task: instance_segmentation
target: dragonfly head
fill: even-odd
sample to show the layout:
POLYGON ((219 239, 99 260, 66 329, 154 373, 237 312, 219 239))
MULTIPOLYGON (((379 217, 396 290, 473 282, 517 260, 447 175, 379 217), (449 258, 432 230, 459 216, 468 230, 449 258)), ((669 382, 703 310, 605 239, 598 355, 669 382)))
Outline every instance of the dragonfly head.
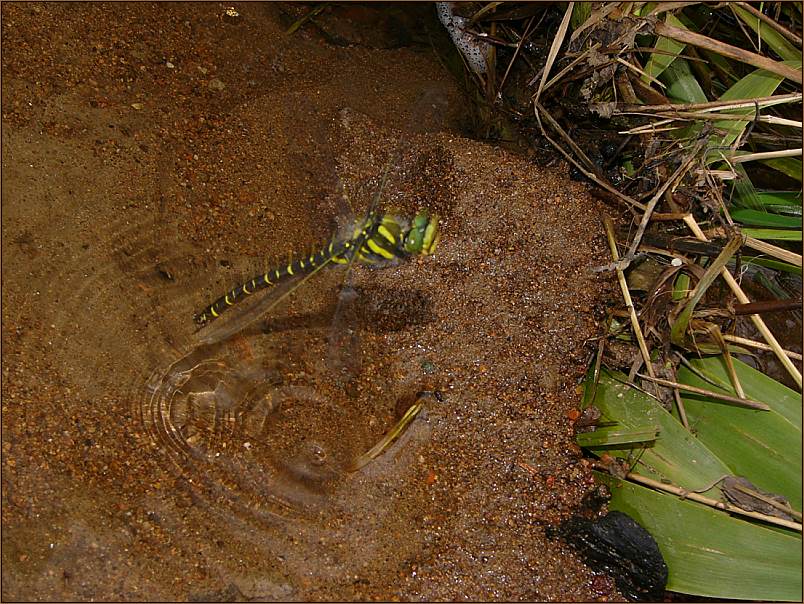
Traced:
POLYGON ((434 253, 440 239, 440 234, 438 224, 438 215, 431 216, 427 210, 422 210, 415 217, 412 222, 411 227, 405 235, 404 246, 405 251, 410 254, 429 255, 434 253))

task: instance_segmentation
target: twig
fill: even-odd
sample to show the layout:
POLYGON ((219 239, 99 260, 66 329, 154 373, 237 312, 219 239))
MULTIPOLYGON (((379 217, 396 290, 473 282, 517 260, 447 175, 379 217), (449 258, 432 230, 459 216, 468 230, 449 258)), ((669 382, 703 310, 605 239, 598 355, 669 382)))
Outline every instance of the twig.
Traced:
MULTIPOLYGON (((750 315, 751 319, 766 341, 771 347, 779 360, 793 378, 800 390, 802 387, 802 375, 786 354, 761 317, 757 315, 750 315)), ((728 270, 724 267, 721 273, 723 277, 733 292, 740 303, 748 304, 750 300, 728 270)), ((696 237, 704 242, 708 240, 691 214, 684 217, 684 221, 696 237)))
POLYGON ((777 312, 802 309, 802 300, 790 298, 790 299, 753 302, 746 304, 738 304, 734 305, 734 315, 760 314, 772 312, 777 312))
POLYGON ((754 153, 750 153, 742 155, 738 155, 729 158, 732 163, 741 163, 749 161, 769 159, 784 157, 797 157, 802 155, 802 148, 798 148, 794 149, 788 149, 775 151, 754 153))
MULTIPOLYGON (((651 362, 649 353, 633 303, 624 273, 622 269, 618 267, 616 271, 618 279, 634 333, 637 340, 644 363, 650 376, 655 379, 655 374, 651 362)), ((604 216, 604 224, 613 260, 616 264, 619 259, 614 231, 614 227, 610 217, 604 216)))
POLYGON ((615 61, 621 64, 638 75, 645 77, 651 82, 658 85, 661 89, 666 89, 665 85, 654 77, 649 75, 643 70, 638 68, 620 57, 615 57, 615 61))
POLYGON ((774 106, 779 104, 794 103, 800 102, 803 97, 802 93, 791 93, 782 95, 775 95, 764 97, 758 97, 749 101, 714 101, 699 103, 683 103, 648 105, 631 105, 625 104, 616 108, 612 114, 619 114, 634 111, 645 112, 680 111, 715 110, 726 110, 758 107, 763 108, 774 106))
POLYGON ((726 502, 719 501, 682 488, 671 484, 667 484, 629 471, 625 478, 650 487, 659 490, 674 494, 682 498, 692 500, 717 509, 753 518, 802 532, 802 524, 773 516, 746 510, 726 502))
MULTIPOLYGON (((676 404, 681 422, 685 429, 690 430, 685 408, 683 401, 681 398, 680 391, 678 388, 673 388, 673 393, 676 404)), ((676 365, 670 364, 673 373, 674 379, 677 383, 677 376, 676 365)))
MULTIPOLYGON (((729 334, 723 334, 723 338, 727 341, 734 343, 759 349, 759 350, 772 351, 772 347, 764 343, 749 339, 729 334)), ((792 359, 802 361, 804 358, 801 354, 786 350, 782 350, 786 355, 792 359)))
MULTIPOLYGON (((667 118, 652 124, 655 126, 664 125, 673 121, 688 120, 729 121, 751 121, 750 116, 727 113, 717 113, 714 111, 683 111, 661 112, 618 112, 618 115, 653 116, 667 118)), ((800 121, 792 120, 770 115, 760 115, 752 120, 782 126, 801 128, 804 124, 800 121)))
POLYGON ((763 403, 749 399, 731 396, 718 393, 704 389, 656 377, 643 375, 638 373, 637 376, 664 386, 675 388, 716 399, 757 410, 770 411, 770 407, 763 403))
POLYGON ((628 251, 621 264, 622 270, 625 270, 633 259, 640 242, 650 219, 653 210, 666 191, 680 179, 684 176, 691 163, 698 157, 698 153, 703 147, 707 141, 704 139, 698 141, 696 145, 689 153, 686 159, 657 191, 647 205, 637 231, 632 241, 628 251))
POLYGON ((510 71, 520 51, 522 46, 530 33, 530 26, 535 18, 535 14, 529 20, 524 32, 508 65, 498 89, 498 96, 502 96, 502 91, 510 71))
POLYGON ((744 243, 745 246, 802 268, 802 256, 791 251, 779 247, 752 237, 747 237, 744 243))
MULTIPOLYGON (((569 64, 547 82, 542 89, 543 92, 552 86, 563 77, 567 73, 573 70, 576 65, 584 60, 588 54, 600 47, 600 43, 598 42, 573 59, 569 64)), ((528 86, 532 86, 536 78, 528 82, 528 86)))
POLYGON ((541 121, 542 116, 550 125, 567 143, 570 147, 578 156, 591 164, 590 160, 555 120, 538 102, 534 101, 535 114, 543 136, 571 163, 582 172, 585 176, 599 185, 606 190, 631 206, 644 211, 646 206, 629 196, 624 194, 600 178, 586 167, 581 165, 562 147, 547 134, 541 121))

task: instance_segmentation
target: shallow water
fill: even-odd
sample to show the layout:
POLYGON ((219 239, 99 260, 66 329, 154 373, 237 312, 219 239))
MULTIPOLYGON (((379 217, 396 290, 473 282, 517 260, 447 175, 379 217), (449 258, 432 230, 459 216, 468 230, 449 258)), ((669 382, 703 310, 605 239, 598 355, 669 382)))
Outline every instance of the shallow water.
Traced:
MULTIPOLYGON (((586 360, 585 340, 595 334, 596 302, 608 285, 587 269, 605 262, 595 204, 562 166, 544 167, 460 135, 462 98, 427 47, 336 46, 311 28, 283 35, 296 6, 238 4, 239 18, 230 20, 218 5, 4 5, 3 104, 3 597, 7 599, 532 599, 578 600, 616 595, 560 544, 545 539, 544 527, 570 515, 593 483, 573 441, 567 411, 579 404, 576 383, 586 360), (436 254, 380 271, 356 265, 347 279, 354 299, 340 299, 345 274, 334 269, 311 281, 269 314, 230 339, 204 344, 194 336, 193 313, 244 278, 328 240, 342 215, 366 209, 396 148, 401 149, 383 194, 383 205, 409 215, 424 205, 442 216, 442 242, 436 254), (421 390, 443 392, 442 400, 429 400, 398 441, 356 473, 349 467, 391 428, 421 390), (421 114, 421 99, 445 99, 421 114)), ((386 15, 361 6, 323 14, 342 36, 386 15)))

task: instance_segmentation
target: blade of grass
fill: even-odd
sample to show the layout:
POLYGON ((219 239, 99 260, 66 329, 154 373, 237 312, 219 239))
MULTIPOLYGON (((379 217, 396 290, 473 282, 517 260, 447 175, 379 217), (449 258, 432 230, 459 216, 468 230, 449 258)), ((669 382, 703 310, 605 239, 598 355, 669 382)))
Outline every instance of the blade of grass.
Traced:
POLYGON ((804 42, 802 38, 783 26, 775 20, 762 13, 746 2, 737 2, 738 5, 774 29, 794 45, 795 48, 801 47, 804 42))
POLYGON ((648 442, 655 441, 657 437, 659 429, 655 426, 642 426, 625 430, 617 427, 611 428, 599 428, 592 432, 576 434, 576 441, 579 446, 590 448, 595 447, 648 442))
MULTIPOLYGON (((645 68, 646 76, 643 77, 643 81, 647 84, 651 78, 657 78, 677 57, 687 45, 669 38, 661 36, 657 36, 655 46, 659 53, 651 53, 645 68)), ((682 23, 671 13, 666 13, 665 21, 677 27, 684 27, 682 23)))
POLYGON ((654 29, 657 34, 671 38, 681 42, 712 51, 724 56, 782 76, 798 84, 802 84, 802 75, 801 68, 797 69, 783 62, 778 62, 763 56, 688 30, 671 26, 665 23, 657 22, 654 29))
POLYGON ((754 264, 779 271, 781 271, 795 275, 802 276, 802 267, 779 261, 769 258, 753 256, 743 256, 743 260, 746 265, 754 264))
MULTIPOLYGON (((783 80, 781 76, 762 69, 758 69, 748 74, 740 79, 721 95, 720 101, 732 101, 771 96, 783 80)), ((715 122, 712 126, 725 132, 718 144, 725 147, 730 146, 744 131, 749 121, 731 122, 723 120, 715 122)), ((728 112, 739 116, 753 117, 759 112, 755 106, 741 109, 735 109, 728 112)))
POLYGON ((769 25, 774 21, 766 17, 767 21, 763 21, 759 17, 764 15, 755 9, 751 12, 745 8, 754 8, 746 4, 744 9, 742 2, 740 5, 730 3, 729 7, 735 15, 759 35, 763 42, 768 44, 771 49, 784 60, 796 61, 800 64, 802 60, 802 53, 795 47, 778 31, 769 25))
POLYGON ((761 240, 794 241, 802 241, 802 234, 801 230, 796 231, 788 230, 783 230, 764 228, 742 228, 741 231, 744 235, 752 237, 761 240))
MULTIPOLYGON (((731 211, 731 215, 734 220, 747 226, 758 227, 773 227, 791 229, 802 229, 802 219, 798 217, 787 216, 758 210, 746 209, 736 209, 731 211)), ((771 207, 779 207, 777 206, 768 206, 771 207)))
POLYGON ((672 324, 670 336, 672 343, 681 347, 694 349, 694 343, 687 338, 688 325, 695 307, 702 298, 706 291, 720 273, 725 270, 726 265, 742 243, 742 238, 734 236, 710 265, 691 293, 687 302, 672 324))
POLYGON ((785 157, 779 158, 761 160, 762 163, 799 182, 802 182, 802 161, 791 157, 785 157))

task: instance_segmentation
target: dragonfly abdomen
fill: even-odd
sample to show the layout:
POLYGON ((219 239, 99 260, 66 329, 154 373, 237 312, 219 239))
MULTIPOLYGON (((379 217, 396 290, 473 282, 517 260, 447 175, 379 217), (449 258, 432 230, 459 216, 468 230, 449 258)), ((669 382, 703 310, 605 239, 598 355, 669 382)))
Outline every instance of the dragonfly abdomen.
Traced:
POLYGON ((271 269, 234 288, 219 298, 195 315, 194 320, 199 326, 203 326, 217 318, 230 307, 253 293, 282 284, 286 281, 299 275, 306 275, 320 268, 332 260, 333 256, 344 252, 344 243, 333 243, 316 253, 304 258, 297 259, 285 265, 271 269))

